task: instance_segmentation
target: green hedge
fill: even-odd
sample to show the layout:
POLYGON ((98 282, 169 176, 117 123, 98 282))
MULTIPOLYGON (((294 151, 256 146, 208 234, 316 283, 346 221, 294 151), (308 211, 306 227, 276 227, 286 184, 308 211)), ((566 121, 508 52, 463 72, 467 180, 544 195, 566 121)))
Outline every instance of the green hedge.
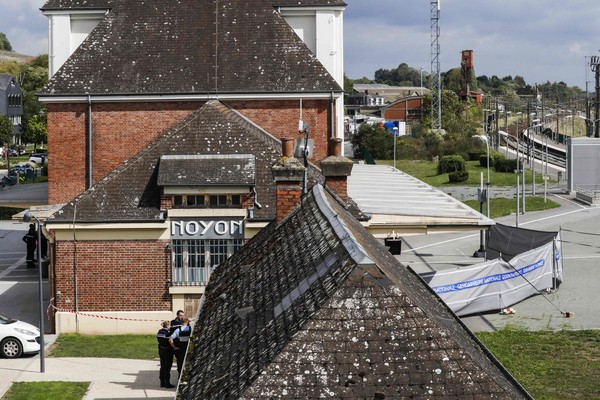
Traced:
POLYGON ((438 164, 438 175, 458 171, 466 171, 466 166, 464 158, 459 155, 455 154, 451 155, 445 156, 441 158, 438 164))
POLYGON ((515 159, 505 159, 503 160, 499 160, 495 162, 494 168, 496 172, 500 172, 511 173, 518 169, 520 169, 519 165, 522 166, 522 163, 517 164, 517 160, 515 159))
POLYGON ((469 177, 469 175, 468 171, 456 171, 448 174, 450 183, 458 183, 467 181, 469 177))

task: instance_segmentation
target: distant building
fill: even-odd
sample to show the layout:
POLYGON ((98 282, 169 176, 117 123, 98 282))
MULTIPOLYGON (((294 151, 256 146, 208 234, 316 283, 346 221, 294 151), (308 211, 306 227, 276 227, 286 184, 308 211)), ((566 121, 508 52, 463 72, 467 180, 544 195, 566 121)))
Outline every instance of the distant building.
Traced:
POLYGON ((406 134, 412 134, 412 128, 415 122, 420 122, 424 115, 423 107, 427 104, 427 100, 421 96, 414 96, 412 97, 406 97, 398 100, 386 106, 381 109, 381 117, 385 119, 385 121, 398 121, 406 123, 406 134))
POLYGON ((13 122, 13 143, 18 141, 20 136, 23 111, 23 93, 17 81, 12 75, 6 74, 0 74, 0 114, 8 117, 13 122))

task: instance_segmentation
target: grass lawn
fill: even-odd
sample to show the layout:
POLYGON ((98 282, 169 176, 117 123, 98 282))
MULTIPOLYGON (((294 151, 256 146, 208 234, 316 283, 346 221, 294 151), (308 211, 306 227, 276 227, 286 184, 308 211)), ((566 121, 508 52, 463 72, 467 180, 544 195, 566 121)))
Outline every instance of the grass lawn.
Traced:
POLYGON ((60 382, 46 381, 44 382, 14 382, 10 388, 1 399, 3 400, 82 400, 89 386, 90 382, 60 382))
POLYGON ((56 342, 50 352, 50 356, 55 357, 97 357, 114 358, 143 359, 152 360, 158 358, 157 345, 156 337, 153 335, 90 335, 62 334, 57 337, 56 342))
POLYGON ((600 398, 600 331, 596 330, 568 331, 539 331, 533 332, 507 329, 495 332, 477 333, 478 337, 503 364, 520 383, 526 388, 535 399, 587 399, 600 398))
MULTIPOLYGON (((516 198, 490 198, 490 218, 494 219, 516 213, 516 198)), ((544 201, 544 197, 527 197, 525 202, 526 206, 525 208, 526 212, 535 211, 541 211, 560 207, 560 204, 548 199, 545 203, 544 201)), ((478 212, 480 207, 478 200, 467 200, 463 202, 478 212)), ((522 203, 518 204, 521 208, 522 203)), ((484 205, 484 211, 485 209, 485 203, 484 205)))
MULTIPOLYGON (((437 175, 437 164, 431 161, 419 160, 396 160, 396 168, 425 182, 435 187, 450 186, 480 186, 480 175, 483 171, 484 182, 487 181, 487 169, 480 166, 479 161, 467 161, 466 164, 469 177, 467 181, 458 184, 449 182, 448 174, 437 175)), ((490 167, 490 181, 493 186, 514 186, 516 183, 516 178, 514 173, 499 173, 490 167)), ((530 170, 525 170, 525 182, 531 184, 532 175, 530 170)), ((376 160, 377 164, 386 165, 393 165, 393 160, 376 160)), ((543 180, 540 173, 536 171, 536 183, 543 184, 543 180)))

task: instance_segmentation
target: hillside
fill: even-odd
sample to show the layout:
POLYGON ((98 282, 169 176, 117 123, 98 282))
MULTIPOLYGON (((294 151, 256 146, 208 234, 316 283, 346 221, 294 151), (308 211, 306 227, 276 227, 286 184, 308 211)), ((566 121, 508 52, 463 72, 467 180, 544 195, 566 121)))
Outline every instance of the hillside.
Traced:
POLYGON ((0 62, 10 61, 14 61, 22 63, 28 62, 32 61, 35 57, 20 54, 13 51, 10 51, 0 50, 0 62))

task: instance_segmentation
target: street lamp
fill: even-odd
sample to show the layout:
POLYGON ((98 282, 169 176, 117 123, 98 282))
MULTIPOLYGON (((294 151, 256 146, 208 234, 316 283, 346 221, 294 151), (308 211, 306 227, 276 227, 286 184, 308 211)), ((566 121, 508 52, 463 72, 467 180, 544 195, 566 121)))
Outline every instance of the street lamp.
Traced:
MULTIPOLYGON (((483 177, 481 177, 480 208, 480 213, 483 213, 482 207, 483 207, 481 196, 485 196, 486 203, 487 209, 487 213, 486 215, 489 219, 490 215, 489 190, 490 184, 490 161, 489 144, 488 137, 483 135, 474 135, 473 138, 476 138, 486 143, 487 157, 486 156, 487 168, 487 174, 486 191, 483 190, 483 177)), ((475 251, 473 255, 475 257, 485 257, 484 237, 485 233, 482 229, 480 232, 480 246, 479 250, 475 251)))
POLYGON ((490 160, 489 141, 488 137, 483 135, 474 135, 473 138, 476 138, 484 142, 485 142, 486 146, 487 162, 487 180, 486 184, 487 192, 488 192, 486 196, 487 216, 489 219, 490 213, 489 193, 490 183, 490 160))
POLYGON ((41 224, 40 220, 36 217, 28 210, 23 216, 23 221, 27 223, 34 219, 37 224, 37 251, 39 279, 38 283, 39 285, 39 309, 40 331, 40 372, 45 373, 44 354, 44 322, 43 315, 44 317, 43 302, 43 282, 42 269, 41 246, 41 224))
MULTIPOLYGON (((521 168, 522 176, 522 208, 521 213, 525 215, 525 175, 524 160, 524 156, 523 152, 520 152, 519 133, 517 130, 516 144, 517 152, 517 170, 519 170, 519 164, 522 164, 521 168)), ((508 154, 508 140, 516 140, 506 132, 499 131, 499 134, 504 138, 506 142, 507 152, 508 154)), ((517 203, 519 200, 519 196, 517 198, 517 203)), ((518 206, 517 208, 517 214, 518 212, 518 206)), ((518 191, 516 195, 518 196, 518 191)))
POLYGON ((395 126, 393 127, 394 139, 394 144, 393 149, 394 153, 393 160, 393 165, 395 169, 396 167, 396 145, 399 128, 395 126))

